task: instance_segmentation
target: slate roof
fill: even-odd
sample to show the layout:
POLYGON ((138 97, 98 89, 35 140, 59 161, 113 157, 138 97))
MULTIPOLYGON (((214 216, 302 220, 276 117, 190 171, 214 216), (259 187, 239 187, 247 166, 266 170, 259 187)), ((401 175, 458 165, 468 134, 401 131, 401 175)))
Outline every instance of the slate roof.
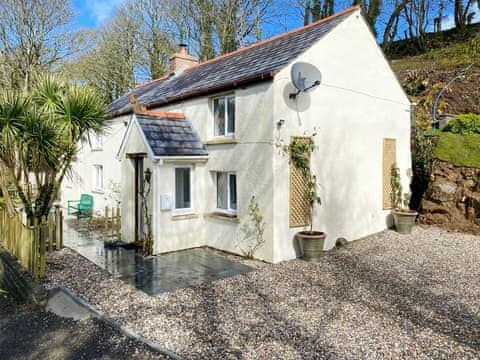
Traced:
POLYGON ((136 118, 141 129, 155 156, 197 156, 208 155, 207 151, 198 134, 193 128, 189 122, 185 120, 172 119, 152 115, 142 114, 136 114, 136 118))
POLYGON ((334 28, 359 8, 352 7, 330 17, 296 30, 278 36, 205 62, 193 67, 173 76, 166 77, 141 85, 110 104, 110 109, 112 116, 116 116, 132 112, 132 106, 129 101, 129 97, 134 94, 139 102, 149 108, 166 104, 183 99, 229 89, 249 83, 270 79, 280 70, 286 66, 334 28))

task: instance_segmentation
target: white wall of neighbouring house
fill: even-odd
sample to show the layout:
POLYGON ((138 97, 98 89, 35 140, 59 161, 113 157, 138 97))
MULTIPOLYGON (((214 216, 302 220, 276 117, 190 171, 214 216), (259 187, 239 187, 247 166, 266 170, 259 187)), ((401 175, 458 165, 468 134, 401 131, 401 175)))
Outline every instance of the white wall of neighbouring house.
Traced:
MULTIPOLYGON (((208 161, 182 160, 163 159, 152 164, 154 172, 155 185, 151 195, 154 209, 155 254, 207 245, 238 254, 242 253, 240 246, 244 246, 245 229, 250 223, 248 215, 248 204, 252 196, 256 196, 266 223, 264 238, 266 243, 255 253, 257 258, 272 262, 274 253, 273 244, 273 202, 274 194, 273 183, 272 90, 270 81, 235 90, 236 104, 236 128, 235 137, 230 143, 216 144, 208 144, 213 138, 213 120, 211 99, 219 94, 194 99, 154 109, 163 111, 182 112, 185 116, 185 121, 189 121, 200 135, 202 141, 207 144, 208 154, 208 161), (174 199, 174 170, 176 166, 192 166, 194 170, 194 208, 191 214, 180 215, 173 209, 160 209, 160 196, 174 199), (216 171, 235 172, 237 177, 238 214, 236 219, 211 216, 216 210, 216 187, 214 175, 216 171)), ((134 209, 131 205, 130 189, 133 185, 128 185, 130 175, 123 176, 132 171, 127 164, 123 165, 126 161, 122 158, 122 180, 126 184, 122 204, 122 231, 126 240, 130 238, 132 222, 126 218, 134 218, 134 209)), ((138 152, 137 139, 131 138, 128 143, 136 144, 124 152, 138 152)))
POLYGON ((119 162, 116 157, 117 153, 126 130, 125 122, 130 121, 131 115, 116 118, 108 122, 105 132, 102 137, 102 145, 97 147, 94 134, 90 137, 91 143, 86 142, 79 144, 79 150, 76 161, 72 162, 72 174, 63 181, 61 189, 61 198, 63 206, 67 206, 67 200, 78 200, 81 194, 91 194, 94 198, 94 212, 97 214, 103 214, 105 206, 116 206, 115 198, 119 197, 113 192, 114 184, 120 184, 121 171, 119 162), (100 187, 96 185, 95 165, 101 165, 103 170, 103 186, 100 187))
MULTIPOLYGON (((315 143, 318 147, 312 157, 312 172, 317 176, 322 204, 315 207, 313 228, 327 233, 324 250, 332 249, 338 237, 354 240, 370 234, 384 230, 387 226, 390 211, 383 209, 383 184, 382 159, 384 138, 396 138, 397 163, 401 170, 403 189, 409 189, 408 170, 411 166, 410 141, 410 103, 384 57, 368 27, 359 12, 355 12, 296 60, 314 64, 322 72, 322 84, 309 92, 300 94, 295 100, 289 99, 289 93, 295 92, 290 80, 291 65, 280 71, 274 79, 274 120, 286 120, 280 131, 274 130, 275 136, 288 145, 292 136, 309 135, 316 131, 315 143)), ((304 228, 289 228, 289 170, 288 159, 279 151, 274 151, 274 158, 274 239, 274 262, 295 258, 294 234, 304 228)))

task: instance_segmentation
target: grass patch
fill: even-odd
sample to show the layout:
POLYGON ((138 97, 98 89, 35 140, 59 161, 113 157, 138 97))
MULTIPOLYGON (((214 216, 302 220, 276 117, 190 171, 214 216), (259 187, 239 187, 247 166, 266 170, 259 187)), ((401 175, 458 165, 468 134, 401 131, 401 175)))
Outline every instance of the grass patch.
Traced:
POLYGON ((450 162, 457 166, 466 166, 480 168, 480 134, 468 134, 464 135, 445 132, 437 132, 434 134, 440 137, 438 144, 434 152, 434 158, 436 158, 450 162))

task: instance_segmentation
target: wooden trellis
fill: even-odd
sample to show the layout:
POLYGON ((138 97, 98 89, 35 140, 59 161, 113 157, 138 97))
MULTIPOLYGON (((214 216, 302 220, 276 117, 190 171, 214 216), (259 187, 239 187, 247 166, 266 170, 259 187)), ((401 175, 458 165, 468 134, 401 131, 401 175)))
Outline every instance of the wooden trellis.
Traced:
MULTIPOLYGON (((297 168, 290 160, 290 188, 289 225, 291 228, 296 227, 300 227, 310 225, 310 209, 308 203, 308 189, 307 180, 303 174, 301 169, 297 168)), ((310 137, 292 137, 292 140, 300 141, 305 143, 313 141, 310 137)))
POLYGON ((393 207, 392 200, 391 171, 392 167, 396 162, 396 139, 385 138, 383 142, 383 209, 390 209, 393 207))

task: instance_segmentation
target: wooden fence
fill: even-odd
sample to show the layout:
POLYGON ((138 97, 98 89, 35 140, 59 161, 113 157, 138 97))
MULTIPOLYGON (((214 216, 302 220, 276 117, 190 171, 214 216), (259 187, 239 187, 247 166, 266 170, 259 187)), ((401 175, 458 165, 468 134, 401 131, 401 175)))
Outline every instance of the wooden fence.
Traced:
POLYGON ((61 209, 58 205, 54 212, 50 213, 48 217, 42 217, 41 222, 36 218, 31 226, 24 225, 20 214, 10 217, 5 210, 0 210, 0 241, 20 262, 32 275, 36 280, 44 278, 46 270, 46 253, 57 249, 61 249, 63 245, 63 217, 61 209))
POLYGON ((119 207, 113 208, 105 207, 104 218, 104 232, 106 237, 116 237, 119 241, 121 238, 121 216, 119 207))

